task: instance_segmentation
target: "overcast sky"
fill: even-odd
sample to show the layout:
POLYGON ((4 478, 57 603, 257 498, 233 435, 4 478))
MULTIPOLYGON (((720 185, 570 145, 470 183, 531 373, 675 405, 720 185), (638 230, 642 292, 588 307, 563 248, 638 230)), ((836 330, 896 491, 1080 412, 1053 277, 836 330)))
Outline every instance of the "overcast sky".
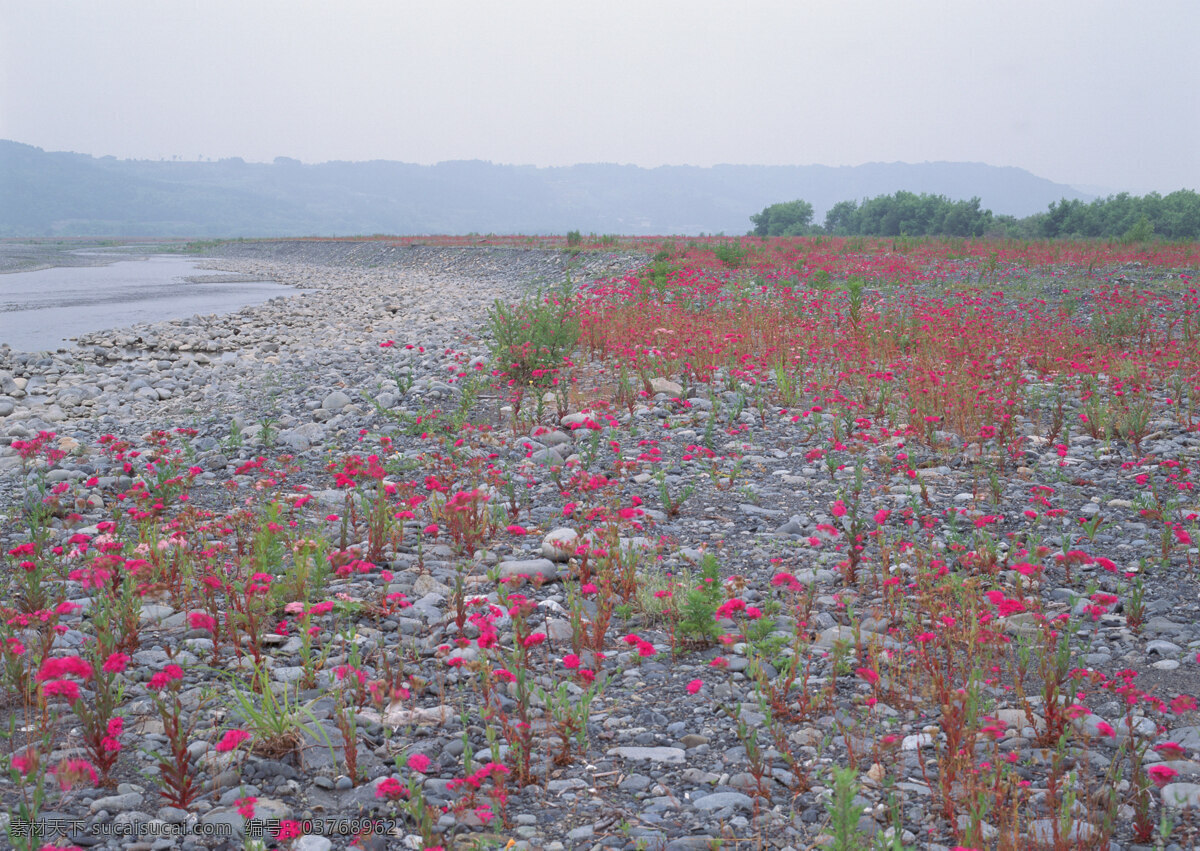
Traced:
POLYGON ((597 162, 710 165, 719 163, 852 165, 867 162, 971 161, 1016 166, 1056 181, 1135 191, 1200 188, 1200 1, 1166 0, 1144 3, 1085 0, 920 1, 856 0, 753 2, 630 0, 429 0, 419 3, 396 0, 103 0, 0 0, 0 136, 44 148, 127 158, 242 158, 264 162, 281 155, 308 161, 384 159, 429 163, 455 159, 543 165, 597 162))

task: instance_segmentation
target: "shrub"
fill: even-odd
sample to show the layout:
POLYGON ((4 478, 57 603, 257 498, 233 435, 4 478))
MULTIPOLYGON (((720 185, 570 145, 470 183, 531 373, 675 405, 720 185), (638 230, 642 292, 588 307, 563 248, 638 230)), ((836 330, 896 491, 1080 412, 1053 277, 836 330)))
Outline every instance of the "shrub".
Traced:
POLYGON ((499 370, 520 384, 550 385, 554 373, 574 349, 580 335, 579 319, 570 310, 568 281, 558 292, 547 295, 540 292, 514 305, 506 305, 498 299, 488 314, 492 355, 499 370))

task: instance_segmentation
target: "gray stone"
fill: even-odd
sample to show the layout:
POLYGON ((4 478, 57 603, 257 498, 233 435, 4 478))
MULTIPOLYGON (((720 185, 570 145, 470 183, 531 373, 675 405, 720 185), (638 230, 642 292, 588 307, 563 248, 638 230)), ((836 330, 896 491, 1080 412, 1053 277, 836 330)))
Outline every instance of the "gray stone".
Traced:
POLYGON ((664 377, 657 377, 650 380, 650 388, 653 394, 663 393, 674 398, 680 397, 683 393, 683 389, 681 385, 664 377))
POLYGON ((1163 805, 1170 807, 1194 809, 1200 807, 1200 784, 1183 782, 1185 783, 1170 783, 1163 787, 1161 793, 1163 805))
POLYGON ((1160 639, 1156 639, 1149 642, 1146 649, 1147 655, 1157 655, 1170 658, 1178 657, 1183 651, 1181 647, 1172 642, 1160 639))
POLYGON ((117 812, 134 809, 142 803, 143 797, 140 793, 131 793, 101 797, 93 801, 89 808, 89 812, 93 814, 103 810, 111 812, 117 812))
POLYGON ((566 562, 579 544, 579 536, 575 529, 564 527, 559 527, 552 530, 544 536, 541 547, 541 553, 543 557, 558 562, 566 562))
POLYGON ((512 578, 523 575, 532 577, 539 576, 546 580, 553 580, 558 578, 558 569, 554 562, 543 558, 539 559, 500 562, 498 566, 499 573, 501 578, 512 578))
POLYGON ((682 764, 685 760, 685 750, 675 747, 649 747, 623 746, 612 749, 609 753, 632 761, 647 761, 670 764, 682 764))
POLYGON ((347 394, 339 390, 335 390, 327 395, 323 400, 321 404, 322 409, 328 411, 338 411, 351 404, 352 401, 347 394))
POLYGON ((702 811, 710 811, 732 807, 748 810, 753 810, 753 799, 747 795, 735 792, 718 792, 703 797, 693 802, 695 808, 702 811))

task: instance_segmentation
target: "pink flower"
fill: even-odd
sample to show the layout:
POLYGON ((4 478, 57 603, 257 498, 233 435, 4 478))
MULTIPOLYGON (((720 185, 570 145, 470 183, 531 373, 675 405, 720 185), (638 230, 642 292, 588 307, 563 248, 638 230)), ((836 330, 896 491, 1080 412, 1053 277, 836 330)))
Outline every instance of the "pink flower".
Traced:
POLYGON ((1157 786, 1161 787, 1165 785, 1173 779, 1178 776, 1178 771, 1166 765, 1157 764, 1149 767, 1147 772, 1152 780, 1157 786))
POLYGON ((1154 746, 1154 750, 1164 759, 1176 760, 1183 759, 1186 755, 1184 748, 1176 742, 1168 742, 1154 746))
POLYGON ((79 699, 79 692, 77 684, 68 680, 54 680, 43 684, 43 693, 47 696, 61 696, 66 698, 69 703, 73 703, 79 699))
POLYGON ((524 536, 528 533, 525 527, 515 524, 511 524, 506 527, 506 530, 511 534, 518 536, 524 536))
POLYGON ((387 340, 380 343, 379 346, 382 348, 389 348, 394 346, 395 344, 393 340, 387 340))
POLYGON ((210 615, 198 612, 189 613, 188 619, 190 627, 194 629, 204 630, 215 633, 217 625, 216 619, 210 615))
POLYGON ((103 671, 111 673, 118 673, 123 672, 126 668, 130 659, 128 655, 118 652, 110 655, 103 664, 103 671))
POLYGON ((276 835, 276 839, 283 840, 298 838, 302 836, 301 826, 299 822, 292 820, 282 820, 276 835))
POLYGON ((1180 714, 1187 711, 1195 710, 1197 706, 1195 699, 1190 696, 1184 695, 1179 695, 1171 701, 1170 706, 1172 710, 1175 714, 1180 714))
POLYGON ((425 534, 433 535, 437 536, 439 529, 438 524, 434 523, 426 525, 423 530, 425 534))
POLYGON ((227 752, 235 750, 239 745, 251 737, 248 732, 241 730, 227 730, 214 749, 219 752, 227 752))
POLYGON ((167 666, 164 670, 153 675, 148 683, 147 688, 152 691, 160 691, 168 686, 171 682, 182 679, 183 675, 183 670, 178 665, 172 664, 167 666))
POLYGON ((53 657, 44 661, 36 678, 39 683, 52 679, 59 679, 68 675, 73 675, 85 680, 91 678, 93 671, 92 666, 80 657, 53 657))
POLYGON ((1111 725, 1103 721, 1098 721, 1096 724, 1096 729, 1099 734, 1108 737, 1115 737, 1115 732, 1111 725))
POLYGON ((845 516, 847 513, 847 508, 841 500, 838 500, 832 505, 831 510, 832 516, 839 518, 845 516))
POLYGON ((873 516, 876 523, 881 525, 886 522, 890 514, 890 511, 885 509, 881 509, 873 516))
POLYGON ((87 780, 94 786, 98 781, 98 776, 93 766, 85 760, 78 759, 64 761, 50 771, 57 779, 62 790, 69 790, 75 785, 82 781, 87 780))
POLYGON ((703 681, 697 678, 689 682, 686 687, 689 694, 695 694, 703 687, 703 681))
POLYGON ((377 785, 375 794, 376 798, 385 798, 391 800, 396 800, 403 797, 407 797, 408 791, 396 778, 388 777, 383 780, 377 785))
POLYGON ((247 796, 234 801, 238 813, 247 819, 253 818, 255 814, 255 805, 257 798, 253 796, 247 796))
POLYGON ((409 756, 407 763, 408 767, 415 771, 422 773, 426 773, 431 764, 431 760, 427 755, 420 753, 414 753, 409 756))
POLYGON ((581 658, 576 654, 568 654, 562 658, 562 664, 567 668, 573 670, 579 668, 581 664, 581 658))

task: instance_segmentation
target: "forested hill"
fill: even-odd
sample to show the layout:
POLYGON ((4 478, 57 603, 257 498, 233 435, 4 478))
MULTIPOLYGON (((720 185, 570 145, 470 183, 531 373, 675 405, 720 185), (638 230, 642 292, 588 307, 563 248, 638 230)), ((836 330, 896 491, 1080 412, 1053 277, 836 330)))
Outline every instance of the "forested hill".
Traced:
POLYGON ((306 163, 280 157, 270 164, 247 163, 238 158, 209 162, 122 160, 71 153, 53 153, 15 142, 0 140, 0 236, 140 235, 145 236, 257 236, 464 233, 562 233, 568 230, 636 235, 653 234, 746 233, 751 215, 782 198, 806 198, 819 218, 836 203, 904 190, 966 200, 977 196, 994 213, 1022 216, 1045 211, 1051 202, 1089 197, 1021 170, 973 163, 869 164, 854 167, 721 165, 712 167, 666 166, 652 169, 600 163, 546 169, 463 160, 426 166, 391 161, 306 163))

